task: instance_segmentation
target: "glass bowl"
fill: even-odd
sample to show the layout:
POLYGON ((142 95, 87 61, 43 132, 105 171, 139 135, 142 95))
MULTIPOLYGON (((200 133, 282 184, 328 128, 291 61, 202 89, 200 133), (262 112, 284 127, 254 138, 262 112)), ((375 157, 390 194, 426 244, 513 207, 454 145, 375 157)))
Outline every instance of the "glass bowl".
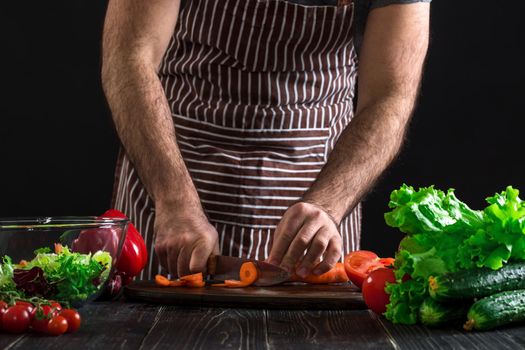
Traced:
POLYGON ((120 255, 127 231, 129 220, 120 218, 82 217, 42 217, 40 218, 10 218, 0 219, 0 294, 4 299, 19 292, 27 298, 35 296, 69 303, 77 307, 102 295, 106 289, 115 269, 115 265, 120 255))

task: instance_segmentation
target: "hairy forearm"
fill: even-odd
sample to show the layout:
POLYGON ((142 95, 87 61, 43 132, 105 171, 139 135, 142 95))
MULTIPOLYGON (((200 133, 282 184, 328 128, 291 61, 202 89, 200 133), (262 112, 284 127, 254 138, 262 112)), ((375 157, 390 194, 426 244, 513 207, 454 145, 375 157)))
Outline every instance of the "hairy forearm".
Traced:
POLYGON ((118 134, 127 154, 156 205, 176 205, 183 202, 186 209, 189 204, 200 207, 198 197, 177 145, 174 127, 168 103, 154 67, 140 59, 117 57, 110 58, 104 63, 103 72, 103 86, 113 117, 118 134))
POLYGON ((399 152, 416 99, 421 77, 422 69, 428 46, 428 34, 429 8, 428 4, 419 3, 410 5, 393 5, 372 11, 368 21, 363 43, 359 69, 359 97, 356 115, 341 136, 317 180, 306 194, 303 200, 320 206, 330 213, 336 222, 341 221, 366 193, 399 152))
POLYGON ((359 112, 344 131, 331 154, 327 163, 319 175, 317 180, 306 194, 302 200, 318 205, 327 210, 336 222, 340 222, 353 207, 357 204, 395 157, 401 146, 414 103, 414 97, 399 98, 395 96, 391 96, 369 106, 359 112))

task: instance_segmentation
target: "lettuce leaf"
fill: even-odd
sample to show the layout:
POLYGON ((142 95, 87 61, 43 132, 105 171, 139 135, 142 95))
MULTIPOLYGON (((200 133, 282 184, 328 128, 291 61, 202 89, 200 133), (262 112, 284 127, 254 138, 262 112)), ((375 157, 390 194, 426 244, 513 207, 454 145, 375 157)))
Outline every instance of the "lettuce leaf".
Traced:
POLYGON ((432 186, 415 191, 413 187, 404 184, 399 190, 394 190, 390 197, 389 207, 393 209, 391 212, 385 214, 385 221, 389 226, 399 228, 401 231, 410 235, 436 232, 440 233, 445 232, 462 232, 465 230, 473 230, 481 226, 483 222, 483 212, 472 210, 464 203, 458 200, 455 195, 453 189, 449 189, 447 193, 436 189, 432 186))
POLYGON ((499 269, 511 259, 518 260, 525 260, 525 204, 519 197, 519 191, 510 186, 504 191, 486 199, 489 204, 484 210, 484 227, 473 235, 464 241, 462 245, 459 249, 460 263, 463 268, 475 268, 488 267, 492 269, 499 269))
POLYGON ((428 278, 463 269, 470 269, 486 267, 497 270, 510 260, 525 260, 525 204, 519 197, 519 191, 509 186, 506 190, 487 199, 488 205, 483 211, 473 210, 455 196, 453 189, 449 189, 446 193, 431 186, 417 190, 410 186, 404 185, 392 192, 389 205, 392 210, 385 214, 385 221, 390 226, 398 228, 407 235, 401 242, 396 257, 395 268, 396 284, 388 285, 387 290, 391 295, 385 316, 395 323, 413 324, 417 322, 417 315, 420 304, 428 294, 428 278), (407 281, 407 275, 412 278, 407 281))
POLYGON ((44 251, 36 251, 37 255, 23 269, 30 269, 34 267, 38 267, 42 269, 48 283, 56 285, 56 294, 53 298, 70 302, 83 301, 96 292, 101 281, 105 280, 108 276, 111 265, 111 257, 109 253, 100 251, 93 254, 83 254, 71 252, 67 247, 63 247, 62 251, 57 254, 44 251))
POLYGON ((12 291, 16 290, 16 287, 13 278, 14 266, 9 256, 4 256, 0 265, 0 291, 12 291))

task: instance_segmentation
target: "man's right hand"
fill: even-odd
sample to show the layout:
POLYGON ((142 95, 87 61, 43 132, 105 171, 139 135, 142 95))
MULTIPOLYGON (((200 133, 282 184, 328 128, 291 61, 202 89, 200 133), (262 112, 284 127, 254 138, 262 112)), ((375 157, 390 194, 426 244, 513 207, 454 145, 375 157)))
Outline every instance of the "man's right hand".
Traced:
POLYGON ((190 213, 180 213, 180 207, 178 210, 162 209, 158 208, 156 212, 154 227, 156 237, 155 240, 155 250, 161 265, 168 269, 170 274, 178 277, 194 273, 203 272, 206 270, 208 258, 213 254, 219 254, 218 238, 218 234, 214 226, 211 225, 202 211, 198 211, 190 213))

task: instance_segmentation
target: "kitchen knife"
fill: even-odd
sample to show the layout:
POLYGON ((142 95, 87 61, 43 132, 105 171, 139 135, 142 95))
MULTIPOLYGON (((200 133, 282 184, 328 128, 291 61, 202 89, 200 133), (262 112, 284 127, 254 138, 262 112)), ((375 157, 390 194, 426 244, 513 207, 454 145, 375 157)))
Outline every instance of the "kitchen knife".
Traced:
POLYGON ((282 283, 290 279, 291 274, 278 266, 270 264, 266 262, 250 259, 218 255, 212 255, 208 260, 208 273, 213 280, 223 280, 230 279, 239 280, 240 278, 239 272, 241 265, 245 262, 253 262, 256 266, 258 270, 258 278, 254 285, 257 286, 269 286, 282 283))

